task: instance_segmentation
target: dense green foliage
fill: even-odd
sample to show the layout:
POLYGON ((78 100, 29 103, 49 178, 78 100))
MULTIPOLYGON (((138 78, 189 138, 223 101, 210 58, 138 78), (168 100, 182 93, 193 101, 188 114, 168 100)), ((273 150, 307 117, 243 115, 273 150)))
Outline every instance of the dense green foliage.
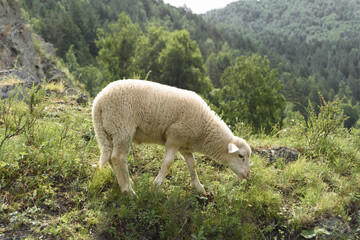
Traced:
POLYGON ((133 23, 130 18, 122 14, 116 24, 110 24, 109 27, 110 31, 106 33, 100 29, 98 34, 99 38, 96 43, 100 50, 98 56, 100 67, 105 70, 104 77, 107 83, 120 79, 129 78, 133 73, 137 71, 135 64, 135 53, 137 42, 141 35, 141 31, 138 25, 133 23))
POLYGON ((94 43, 96 38, 98 28, 102 28, 107 29, 108 23, 114 23, 118 20, 118 16, 124 12, 145 31, 150 23, 159 26, 163 26, 165 30, 171 31, 185 29, 189 31, 192 39, 197 41, 203 54, 210 54, 207 49, 206 42, 208 40, 213 41, 215 49, 220 49, 223 43, 227 41, 233 48, 240 48, 246 51, 256 49, 255 43, 235 33, 228 33, 223 30, 219 29, 208 23, 201 17, 194 14, 188 9, 176 8, 157 0, 62 0, 19 0, 24 10, 25 17, 31 24, 35 32, 43 36, 45 40, 54 44, 60 57, 64 57, 71 45, 74 45, 75 54, 82 65, 93 63, 98 51, 94 43))
MULTIPOLYGON (((237 56, 250 56, 253 51, 259 52, 254 42, 234 32, 227 32, 206 22, 199 16, 192 14, 190 10, 174 8, 160 1, 141 0, 133 1, 70 0, 32 1, 20 0, 25 16, 32 25, 34 30, 56 46, 58 55, 64 59, 66 65, 79 81, 84 84, 87 91, 94 97, 107 83, 118 79, 129 78, 138 78, 145 79, 196 91, 206 98, 218 91, 212 87, 221 88, 220 79, 223 72, 234 64, 237 56), (57 22, 53 20, 58 18, 63 20, 57 22), (44 9, 53 9, 49 12, 44 9)), ((258 122, 260 116, 264 119, 254 127, 268 129, 273 122, 265 123, 265 119, 281 120, 281 111, 270 112, 268 108, 269 116, 247 114, 248 118, 243 117, 242 121, 249 123, 258 122)), ((219 114, 230 113, 229 109, 228 100, 224 99, 216 107, 219 114)), ((246 109, 232 109, 232 115, 237 114, 246 109)), ((234 117, 224 117, 233 125, 234 117)), ((260 92, 260 98, 267 98, 266 93, 260 92)), ((250 101, 255 109, 259 107, 255 102, 250 101)))
POLYGON ((205 66, 200 51, 196 42, 191 40, 188 31, 184 30, 177 30, 173 32, 166 31, 159 27, 150 26, 144 35, 138 25, 133 23, 129 17, 123 13, 116 24, 109 24, 110 31, 105 33, 100 29, 96 45, 100 48, 98 59, 101 68, 104 69, 104 83, 108 83, 118 79, 131 78, 136 74, 141 78, 159 82, 170 85, 192 90, 204 94, 208 93, 211 89, 211 82, 205 76, 205 66))
MULTIPOLYGON (((290 239, 313 236, 319 239, 354 239, 359 237, 360 182, 360 132, 356 128, 349 132, 343 128, 343 115, 339 111, 341 102, 323 102, 318 115, 313 109, 309 109, 309 120, 306 124, 303 118, 290 116, 286 118, 284 128, 272 135, 257 135, 242 126, 236 128, 248 141, 254 149, 270 145, 285 145, 301 150, 299 158, 293 163, 281 158, 272 162, 255 154, 252 158, 252 176, 247 180, 240 180, 227 168, 204 156, 197 155, 197 167, 200 178, 208 194, 199 195, 191 190, 190 179, 186 164, 178 156, 160 190, 152 183, 160 167, 164 153, 162 146, 132 146, 128 159, 130 171, 137 197, 123 196, 109 165, 100 171, 96 165, 99 159, 99 151, 92 127, 90 106, 78 106, 73 98, 65 97, 53 91, 63 86, 50 85, 44 88, 53 90, 45 96, 43 88, 32 94, 34 100, 33 105, 13 99, 0 100, 1 115, 0 121, 5 123, 8 116, 23 118, 23 112, 15 109, 30 111, 31 106, 36 110, 32 116, 26 115, 24 119, 31 118, 35 121, 25 121, 27 127, 15 137, 6 139, 0 153, 0 238, 11 239, 17 238, 26 239, 280 239, 290 239)), ((3 123, 0 127, 0 137, 7 130, 3 123)), ((11 127, 15 132, 20 125, 11 127)))
POLYGON ((214 97, 217 101, 213 100, 222 112, 223 116, 229 124, 234 126, 238 122, 246 122, 251 124, 254 129, 271 130, 276 124, 281 122, 281 116, 285 103, 285 98, 280 92, 282 86, 280 82, 277 78, 277 70, 270 70, 269 60, 258 55, 253 55, 250 57, 240 57, 236 60, 235 65, 227 68, 222 75, 220 81, 222 88, 214 93, 214 97), (234 109, 241 109, 241 111, 234 111, 234 109))
MULTIPOLYGON (((207 97, 212 90, 207 77, 211 80, 216 92, 223 87, 220 82, 221 76, 228 67, 235 67, 237 56, 249 56, 254 53, 268 57, 272 69, 278 69, 278 77, 284 86, 281 92, 289 103, 286 111, 299 111, 305 116, 305 108, 310 100, 316 107, 320 102, 318 96, 319 91, 327 100, 346 97, 342 108, 350 118, 346 123, 347 127, 354 126, 359 118, 360 112, 359 98, 360 94, 359 76, 360 78, 360 42, 356 36, 359 20, 358 16, 359 8, 355 1, 342 1, 340 8, 337 1, 298 1, 288 2, 283 0, 273 1, 239 1, 222 10, 217 10, 206 14, 206 19, 223 27, 215 27, 187 9, 171 7, 161 1, 143 0, 132 1, 128 0, 86 0, 82 1, 70 0, 33 1, 21 0, 25 15, 35 31, 54 44, 59 55, 63 57, 69 68, 93 96, 107 83, 117 79, 136 77, 164 83, 194 90, 207 97), (248 38, 256 38, 257 44, 248 38), (178 39, 187 39, 187 43, 178 39)), ((218 109, 218 114, 230 112, 225 109, 218 109)), ((254 123, 254 119, 249 118, 244 121, 254 123)), ((281 114, 277 114, 276 119, 280 119, 281 114)))

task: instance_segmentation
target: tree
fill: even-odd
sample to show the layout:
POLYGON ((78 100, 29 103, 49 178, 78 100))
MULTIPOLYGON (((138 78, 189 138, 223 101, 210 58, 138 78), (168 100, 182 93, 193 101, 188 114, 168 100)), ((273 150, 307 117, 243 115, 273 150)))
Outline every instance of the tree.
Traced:
POLYGON ((262 58, 260 55, 254 54, 249 57, 242 56, 237 59, 235 65, 228 67, 223 74, 220 81, 223 87, 220 92, 221 97, 219 104, 219 109, 223 114, 227 122, 232 125, 239 121, 243 121, 251 124, 257 130, 265 129, 270 131, 273 126, 281 121, 281 117, 282 111, 285 105, 285 98, 280 92, 283 86, 277 78, 277 70, 271 70, 269 66, 270 62, 266 57, 262 58))
POLYGON ((230 48, 227 42, 225 42, 222 47, 221 51, 219 51, 216 55, 215 53, 211 53, 206 60, 207 74, 209 77, 215 88, 216 87, 221 87, 220 80, 221 75, 227 67, 228 67, 232 64, 234 57, 237 53, 238 54, 236 50, 230 48))
MULTIPOLYGON (((222 73, 226 70, 224 69, 228 68, 233 63, 233 59, 235 59, 235 55, 236 56, 240 55, 238 54, 236 50, 230 48, 229 44, 226 42, 225 42, 222 47, 217 56, 218 68, 221 74, 222 73), (237 53, 238 55, 236 55, 237 53)), ((220 81, 220 78, 217 80, 220 81)))
POLYGON ((354 127, 359 119, 360 115, 359 110, 359 104, 358 104, 354 106, 349 103, 344 103, 340 105, 341 109, 344 111, 344 115, 348 117, 344 122, 344 127, 348 128, 349 129, 352 127, 354 127))
POLYGON ((97 67, 90 65, 84 67, 80 67, 77 71, 78 77, 80 82, 84 84, 87 90, 91 96, 96 96, 96 95, 101 89, 103 80, 103 76, 101 72, 97 67))
POLYGON ((205 66, 199 49, 195 41, 191 41, 189 32, 185 29, 180 31, 176 31, 172 33, 167 40, 166 47, 161 52, 159 56, 159 62, 161 66, 161 75, 160 80, 162 83, 178 87, 195 91, 204 94, 208 93, 211 89, 212 85, 209 79, 205 77, 205 66))
POLYGON ((79 67, 78 61, 76 56, 75 55, 74 51, 74 47, 75 46, 71 45, 67 52, 65 56, 65 60, 67 68, 72 72, 76 72, 79 67))
POLYGON ((48 41, 52 43, 56 46, 58 55, 64 57, 70 46, 74 45, 75 49, 80 50, 85 44, 83 37, 79 28, 73 21, 71 17, 63 5, 59 2, 57 2, 54 8, 50 8, 46 17, 42 22, 42 35, 46 41, 48 41))
POLYGON ((98 30, 98 39, 96 42, 96 46, 100 49, 98 55, 97 59, 100 66, 104 70, 105 84, 118 79, 128 78, 139 72, 134 63, 135 55, 135 51, 138 40, 142 35, 140 28, 137 24, 134 24, 128 16, 123 12, 119 17, 117 23, 109 25, 109 32, 105 32, 101 29, 98 30))
POLYGON ((216 52, 216 47, 214 41, 210 38, 209 38, 204 42, 203 46, 203 50, 202 51, 204 54, 204 58, 208 58, 208 56, 212 53, 216 52))
POLYGON ((159 57, 161 52, 166 46, 168 38, 171 34, 170 32, 166 31, 161 27, 150 26, 147 30, 147 34, 143 36, 139 39, 138 44, 136 50, 136 58, 135 60, 136 64, 141 71, 139 74, 143 78, 147 77, 148 80, 159 82, 161 77, 162 67, 159 61, 159 57))
POLYGON ((121 14, 117 23, 109 26, 110 31, 106 34, 103 30, 99 30, 99 39, 96 43, 99 48, 98 62, 104 71, 105 84, 118 79, 128 78, 136 74, 142 78, 163 83, 169 85, 191 90, 204 94, 209 93, 212 87, 210 80, 205 77, 205 66, 199 49, 195 41, 190 40, 190 34, 185 30, 170 32, 164 30, 153 26, 147 29, 147 34, 143 34, 138 25, 133 23, 127 15, 121 14))
POLYGON ((205 64, 206 64, 207 74, 209 77, 215 88, 220 87, 220 82, 219 82, 222 71, 221 73, 218 66, 218 62, 216 54, 212 52, 208 57, 205 64))

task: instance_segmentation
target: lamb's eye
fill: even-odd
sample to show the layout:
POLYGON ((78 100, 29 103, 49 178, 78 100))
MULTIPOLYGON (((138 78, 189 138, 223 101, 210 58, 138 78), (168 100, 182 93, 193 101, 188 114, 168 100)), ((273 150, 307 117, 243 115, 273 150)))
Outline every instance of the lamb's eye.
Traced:
POLYGON ((239 153, 239 157, 242 158, 244 158, 244 154, 243 153, 239 153))

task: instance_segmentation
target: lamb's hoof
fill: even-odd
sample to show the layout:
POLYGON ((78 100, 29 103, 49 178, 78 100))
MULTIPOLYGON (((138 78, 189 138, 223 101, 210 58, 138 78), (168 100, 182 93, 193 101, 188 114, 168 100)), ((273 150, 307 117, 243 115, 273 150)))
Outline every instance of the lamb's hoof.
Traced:
POLYGON ((153 187, 154 192, 163 193, 165 192, 163 188, 162 187, 161 188, 162 184, 159 185, 154 179, 153 183, 154 189, 153 187))
POLYGON ((131 188, 132 189, 128 189, 122 190, 122 193, 128 195, 130 197, 137 197, 137 195, 135 191, 131 188))
POLYGON ((161 177, 157 176, 153 182, 156 187, 159 188, 161 185, 163 181, 163 179, 161 177))
POLYGON ((195 188, 197 192, 203 195, 207 194, 206 193, 204 186, 201 184, 197 184, 199 185, 193 185, 193 188, 195 188))
POLYGON ((128 194, 132 196, 135 196, 136 198, 137 195, 135 191, 131 189, 131 192, 130 190, 128 194))
POLYGON ((206 206, 210 203, 216 204, 216 201, 213 193, 209 192, 209 193, 204 194, 200 196, 196 196, 196 198, 198 202, 201 206, 206 206))

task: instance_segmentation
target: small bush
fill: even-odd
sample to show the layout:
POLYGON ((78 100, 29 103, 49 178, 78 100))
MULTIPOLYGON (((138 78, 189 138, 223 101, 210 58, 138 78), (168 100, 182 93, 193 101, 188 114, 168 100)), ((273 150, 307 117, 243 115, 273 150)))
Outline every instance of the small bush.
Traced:
POLYGON ((309 115, 307 121, 307 130, 305 134, 308 144, 308 148, 313 154, 320 153, 325 153, 329 150, 328 145, 333 139, 344 134, 344 122, 348 118, 344 116, 343 111, 341 107, 342 100, 337 99, 332 102, 326 102, 320 94, 321 105, 319 107, 319 112, 317 115, 310 101, 309 103, 308 113, 309 115))
POLYGON ((33 128, 37 121, 40 116, 40 114, 44 107, 43 103, 44 99, 44 93, 42 89, 35 86, 29 89, 23 89, 18 85, 15 89, 10 95, 9 98, 0 100, 0 121, 3 126, 1 130, 2 132, 0 139, 0 149, 2 148, 5 142, 9 139, 19 135, 24 134, 30 138, 33 136, 34 132, 33 128))

